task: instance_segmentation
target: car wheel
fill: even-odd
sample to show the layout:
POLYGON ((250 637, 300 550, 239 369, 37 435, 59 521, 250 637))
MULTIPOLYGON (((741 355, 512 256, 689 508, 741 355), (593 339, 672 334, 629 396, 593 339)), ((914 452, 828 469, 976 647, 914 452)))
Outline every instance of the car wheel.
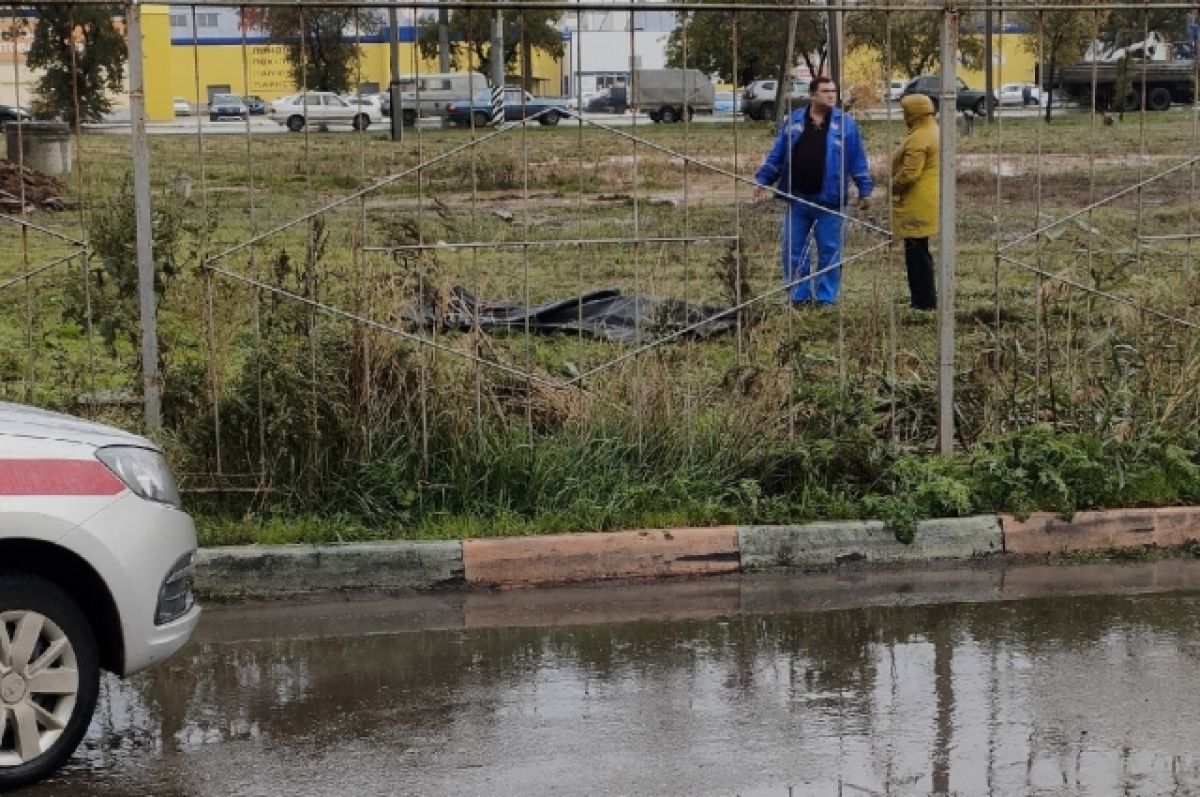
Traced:
POLYGON ((488 114, 481 112, 476 112, 473 114, 474 126, 482 128, 488 125, 490 118, 488 114))
POLYGON ((986 115, 986 98, 982 97, 976 101, 972 112, 977 116, 982 117, 986 115))
POLYGON ((352 126, 354 130, 366 130, 370 124, 370 118, 365 114, 357 114, 352 121, 352 126))
POLYGON ((932 103, 933 109, 935 115, 939 113, 940 103, 938 98, 934 97, 930 97, 932 103))
POLYGON ((305 127, 305 121, 303 117, 299 115, 294 115, 288 118, 286 125, 289 130, 293 132, 299 132, 305 127))
POLYGON ((99 675, 98 652, 91 628, 77 605, 60 588, 40 578, 17 573, 0 573, 0 793, 46 777, 70 758, 86 732, 96 705, 99 675))
POLYGON ((1171 104, 1172 99, 1170 90, 1164 87, 1156 87, 1150 91, 1147 97, 1147 109, 1154 111, 1165 111, 1169 109, 1171 104))
POLYGON ((220 119, 219 115, 214 114, 210 114, 209 118, 211 123, 212 122, 216 122, 220 119))
POLYGON ((774 119, 775 105, 771 102, 764 102, 759 109, 759 115, 758 117, 760 121, 766 121, 774 119))
POLYGON ((557 112, 551 111, 538 118, 541 124, 547 126, 554 126, 558 124, 561 117, 557 112))
POLYGON ((417 120, 416 112, 412 110, 406 110, 402 112, 402 124, 409 127, 414 126, 417 120))
POLYGON ((660 109, 659 116, 660 121, 665 124, 672 124, 678 121, 678 115, 675 109, 671 107, 665 107, 660 109))
POLYGON ((1136 89, 1131 89, 1124 98, 1123 103, 1123 110, 1128 111, 1136 111, 1141 109, 1141 93, 1136 89))

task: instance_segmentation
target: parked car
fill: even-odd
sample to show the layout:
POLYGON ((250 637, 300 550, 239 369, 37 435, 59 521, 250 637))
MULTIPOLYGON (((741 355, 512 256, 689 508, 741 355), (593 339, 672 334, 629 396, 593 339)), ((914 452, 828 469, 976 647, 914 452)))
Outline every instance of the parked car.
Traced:
MULTIPOLYGON (((506 88, 504 100, 504 121, 513 121, 535 117, 540 124, 550 126, 555 125, 569 114, 565 100, 536 97, 520 89, 506 88)), ((477 92, 472 103, 452 102, 446 106, 446 120, 460 126, 469 126, 473 122, 476 127, 484 127, 490 122, 492 106, 490 88, 477 92)))
MULTIPOLYGON (((956 100, 956 111, 969 112, 981 117, 986 114, 985 92, 971 89, 961 78, 956 78, 957 83, 956 100)), ((936 112, 939 108, 939 96, 941 89, 941 77, 936 75, 925 75, 913 79, 905 87, 903 95, 918 93, 931 97, 936 112)), ((997 102, 997 98, 993 98, 993 102, 997 102)))
POLYGON ((32 120, 32 115, 26 108, 18 106, 0 104, 0 126, 9 122, 20 122, 32 120))
POLYGON ((903 95, 906 83, 906 81, 899 79, 889 80, 887 86, 886 99, 891 102, 898 102, 903 95))
POLYGON ((264 101, 257 95, 250 95, 242 98, 246 105, 250 115, 265 115, 267 112, 267 107, 264 101))
POLYGON ((351 105, 333 92, 309 92, 282 97, 269 105, 269 118, 295 132, 302 131, 307 123, 321 126, 335 124, 347 124, 358 130, 366 129, 381 118, 370 106, 351 105))
POLYGON ((214 122, 224 118, 234 118, 240 120, 248 119, 249 112, 248 107, 239 96, 230 94, 214 94, 210 102, 209 109, 209 119, 214 122))
POLYGON ((188 642, 200 615, 190 587, 196 540, 192 519, 181 510, 178 490, 161 450, 149 440, 111 427, 22 405, 0 402, 0 793, 46 778, 70 757, 89 728, 99 694, 101 669, 126 677, 162 661, 188 642))
POLYGON ((1035 85, 1026 83, 1011 83, 1000 86, 998 93, 999 105, 1024 105, 1028 104, 1039 105, 1041 98, 1040 88, 1035 85), (1027 88, 1030 103, 1025 102, 1026 90, 1027 88))
POLYGON ((173 108, 175 116, 190 116, 192 113, 192 108, 190 103, 185 98, 179 97, 175 97, 173 100, 173 108))
MULTIPOLYGON (((774 118, 776 106, 777 79, 755 81, 749 84, 743 92, 740 111, 748 120, 769 120, 774 118)), ((792 79, 787 95, 789 106, 794 109, 807 104, 809 97, 808 84, 798 79, 792 79)))
POLYGON ((341 99, 349 105, 361 107, 368 111, 373 120, 381 120, 384 116, 382 99, 376 94, 341 94, 341 99))
POLYGON ((626 86, 617 86, 606 89, 590 99, 585 106, 586 111, 594 113, 607 113, 624 114, 629 108, 626 86))
POLYGON ((715 92, 714 96, 713 109, 714 114, 725 115, 732 115, 737 111, 737 104, 736 91, 724 90, 715 92))

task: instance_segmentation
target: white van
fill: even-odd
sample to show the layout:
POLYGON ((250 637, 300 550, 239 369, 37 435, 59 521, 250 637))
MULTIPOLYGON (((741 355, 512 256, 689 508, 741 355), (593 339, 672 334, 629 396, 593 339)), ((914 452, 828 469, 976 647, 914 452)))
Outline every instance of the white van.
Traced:
MULTIPOLYGON (((401 95, 402 117, 404 125, 413 125, 418 117, 445 116, 447 105, 453 102, 470 103, 472 97, 482 89, 489 88, 488 80, 479 72, 458 72, 454 73, 427 73, 399 77, 401 95)), ((384 102, 384 115, 391 116, 390 99, 384 102)))

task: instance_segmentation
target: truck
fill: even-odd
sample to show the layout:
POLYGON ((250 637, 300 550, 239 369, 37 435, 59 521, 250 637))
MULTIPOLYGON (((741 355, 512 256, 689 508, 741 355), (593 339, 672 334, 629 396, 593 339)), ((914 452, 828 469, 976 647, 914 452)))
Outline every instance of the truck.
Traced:
POLYGON ((1192 104, 1195 94, 1194 78, 1196 65, 1194 59, 1179 57, 1178 49, 1172 47, 1158 32, 1151 32, 1147 38, 1122 47, 1095 41, 1089 46, 1082 61, 1060 69, 1054 80, 1056 87, 1068 98, 1104 110, 1137 110, 1166 111, 1173 103, 1192 104), (1122 68, 1127 70, 1129 88, 1116 96, 1122 68))
POLYGON ((705 74, 696 69, 643 69, 634 71, 631 91, 629 95, 629 107, 646 113, 654 123, 673 123, 682 120, 685 115, 689 118, 695 113, 713 113, 715 93, 713 84, 705 74))

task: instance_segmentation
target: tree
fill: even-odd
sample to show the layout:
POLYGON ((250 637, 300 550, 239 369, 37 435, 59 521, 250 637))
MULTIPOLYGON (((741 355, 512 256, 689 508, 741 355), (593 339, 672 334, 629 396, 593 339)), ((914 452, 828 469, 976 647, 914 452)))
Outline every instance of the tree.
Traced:
POLYGON ((293 81, 296 86, 316 90, 342 92, 355 88, 360 50, 354 36, 372 33, 380 29, 380 20, 373 13, 342 6, 270 7, 245 8, 242 12, 242 24, 247 27, 256 27, 265 31, 272 42, 285 45, 293 81))
POLYGON ((1058 64, 1073 63, 1081 58, 1095 31, 1096 18, 1091 15, 1071 10, 1026 10, 1014 12, 1020 21, 1027 25, 1033 35, 1023 38, 1023 46, 1042 61, 1039 70, 1042 84, 1047 87, 1045 118, 1048 123, 1051 119, 1053 104, 1053 88, 1058 64))
MULTIPOLYGON (((686 65, 738 85, 746 85, 758 79, 773 78, 779 79, 778 70, 787 42, 789 15, 785 8, 778 12, 750 11, 734 13, 718 11, 696 11, 680 13, 676 26, 667 39, 666 64, 672 67, 683 67, 685 63, 684 43, 686 39, 686 65), (736 70, 733 61, 733 31, 736 24, 738 39, 738 55, 736 70)), ((800 55, 811 74, 817 75, 823 72, 828 50, 824 11, 799 12, 794 48, 800 55)))
MULTIPOLYGON (((889 51, 891 67, 911 78, 927 73, 940 63, 942 22, 942 15, 935 11, 916 10, 916 6, 897 5, 895 11, 878 11, 853 12, 848 15, 846 27, 852 46, 867 46, 879 53, 886 66, 889 51)), ((982 67, 984 43, 981 36, 962 33, 960 28, 958 53, 960 63, 970 68, 982 67)))
POLYGON ((114 25, 113 16, 120 8, 113 6, 56 5, 34 5, 32 9, 38 14, 27 62, 28 68, 43 71, 42 77, 37 81, 32 109, 38 118, 61 118, 73 125, 78 121, 100 121, 112 106, 109 93, 122 90, 127 53, 124 38, 114 25))
MULTIPOLYGON (((503 16, 505 73, 511 73, 519 50, 523 53, 522 73, 526 90, 530 89, 532 52, 537 49, 555 58, 561 58, 564 53, 561 32, 554 26, 561 13, 553 10, 506 11, 503 16), (519 48, 523 40, 526 48, 519 48)), ((454 69, 474 68, 491 78, 490 43, 495 12, 487 8, 453 9, 448 16, 451 49, 450 62, 454 69)), ((422 57, 433 59, 439 55, 438 21, 434 16, 421 20, 418 45, 422 57)))

